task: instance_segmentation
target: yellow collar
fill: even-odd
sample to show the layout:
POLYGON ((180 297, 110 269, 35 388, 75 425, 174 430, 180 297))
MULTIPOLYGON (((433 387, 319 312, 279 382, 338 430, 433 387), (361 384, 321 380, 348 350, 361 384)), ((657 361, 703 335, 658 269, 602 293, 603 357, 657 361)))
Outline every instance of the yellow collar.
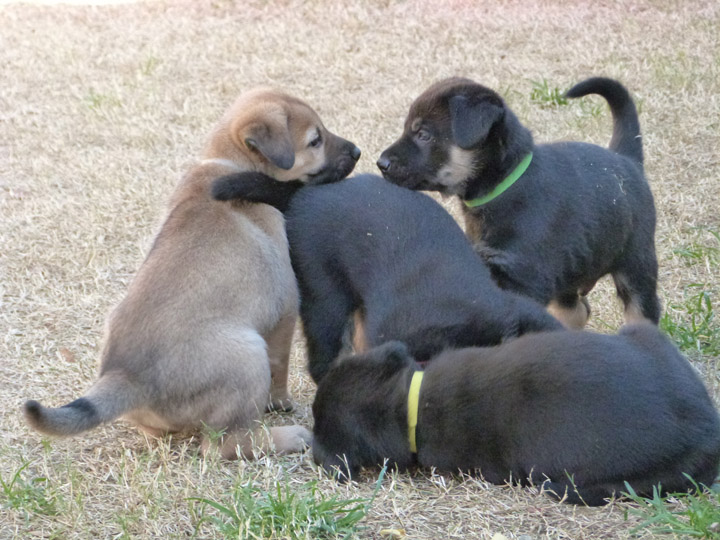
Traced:
POLYGON ((418 416, 419 394, 422 382, 424 371, 415 371, 412 378, 408 395, 408 421, 410 449, 412 453, 417 453, 416 438, 416 429, 418 416))

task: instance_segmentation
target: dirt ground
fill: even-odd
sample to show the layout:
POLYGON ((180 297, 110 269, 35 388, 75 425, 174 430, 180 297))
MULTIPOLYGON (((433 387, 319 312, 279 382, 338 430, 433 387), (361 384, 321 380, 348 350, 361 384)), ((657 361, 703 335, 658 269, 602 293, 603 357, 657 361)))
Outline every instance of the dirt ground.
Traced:
MULTIPOLYGON (((220 500, 238 478, 272 490, 277 479, 297 486, 317 478, 320 491, 346 498, 369 496, 378 471, 369 471, 358 481, 344 487, 319 474, 309 454, 249 462, 225 462, 200 458, 197 438, 151 441, 118 421, 72 439, 46 439, 27 428, 19 410, 28 397, 57 407, 79 396, 95 377, 104 317, 121 296, 149 248, 173 186, 196 158, 212 125, 237 94, 256 85, 276 86, 304 98, 317 109, 329 129, 355 142, 364 150, 356 172, 373 172, 380 152, 399 135, 408 105, 428 84, 450 75, 465 75, 499 91, 538 140, 576 139, 606 145, 612 133, 610 115, 602 100, 590 98, 559 107, 531 96, 537 82, 562 90, 590 75, 615 76, 629 87, 639 106, 648 175, 658 210, 657 247, 660 263, 660 294, 666 307, 682 304, 692 284, 702 284, 718 299, 718 265, 706 257, 694 265, 677 250, 711 241, 702 230, 720 230, 720 4, 712 1, 519 1, 475 2, 464 0, 374 1, 351 3, 323 0, 184 1, 93 6, 1 3, 0 12, 0 477, 7 481, 27 462, 23 477, 55 502, 56 513, 0 506, 0 538, 187 538, 194 534, 198 516, 189 496, 220 500)), ((388 474, 365 521, 361 538, 379 538, 383 529, 404 529, 409 539, 520 537, 563 539, 629 538, 638 521, 627 502, 596 509, 558 505, 532 488, 512 488, 427 472, 388 474)), ((292 358, 291 390, 299 405, 295 413, 271 418, 269 422, 313 424, 310 408, 315 388, 305 371, 304 348, 299 334, 292 358)), ((594 309, 591 330, 613 333, 621 322, 621 310, 608 279, 589 296, 594 309)), ((694 353, 690 355, 717 401, 720 396, 719 357, 694 353)), ((220 537, 207 525, 197 533, 199 538, 220 537)), ((457 216, 454 201, 444 203, 457 216)), ((637 536, 655 537, 643 529, 637 536)))

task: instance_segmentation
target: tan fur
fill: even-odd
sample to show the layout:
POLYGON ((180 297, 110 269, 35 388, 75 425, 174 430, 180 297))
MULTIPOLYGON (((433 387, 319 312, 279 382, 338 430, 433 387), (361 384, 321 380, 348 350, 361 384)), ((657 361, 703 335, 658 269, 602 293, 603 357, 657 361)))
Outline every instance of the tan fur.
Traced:
POLYGON ((579 300, 574 307, 570 308, 561 305, 555 300, 551 300, 546 309, 552 315, 557 319, 565 326, 570 329, 582 329, 586 324, 589 318, 589 305, 583 296, 582 300, 579 300))
POLYGON ((449 150, 449 161, 437 172, 437 182, 442 185, 450 188, 451 193, 455 187, 459 190, 464 188, 464 184, 474 173, 474 166, 475 156, 472 151, 459 148, 458 146, 452 145, 449 150))
POLYGON ((625 307, 624 314, 625 324, 631 324, 649 322, 647 318, 643 315, 642 310, 639 304, 638 299, 632 298, 631 302, 625 307))
POLYGON ((352 343, 353 343, 353 354, 359 354, 367 352, 369 348, 367 337, 365 331, 365 318, 362 310, 358 310, 353 313, 354 330, 352 343))
MULTIPOLYGON (((312 435, 302 426, 284 426, 264 430, 259 424, 265 408, 289 409, 292 405, 287 389, 289 351, 298 311, 298 292, 290 262, 283 217, 276 209, 264 204, 213 201, 208 188, 216 177, 236 171, 260 171, 281 180, 302 179, 319 171, 333 158, 335 140, 342 140, 326 130, 316 113, 300 100, 267 88, 246 92, 232 105, 214 130, 203 153, 203 161, 186 174, 171 197, 168 215, 147 257, 130 286, 126 296, 108 317, 99 379, 83 398, 59 409, 44 408, 36 402, 26 403, 25 414, 32 427, 47 433, 70 436, 122 415, 151 435, 206 427, 227 433, 218 441, 222 457, 235 458, 237 449, 246 457, 272 450, 283 453, 302 450, 309 442, 312 435), (309 144, 320 134, 323 144, 309 144)), ((212 441, 205 439, 202 448, 207 451, 212 441)))

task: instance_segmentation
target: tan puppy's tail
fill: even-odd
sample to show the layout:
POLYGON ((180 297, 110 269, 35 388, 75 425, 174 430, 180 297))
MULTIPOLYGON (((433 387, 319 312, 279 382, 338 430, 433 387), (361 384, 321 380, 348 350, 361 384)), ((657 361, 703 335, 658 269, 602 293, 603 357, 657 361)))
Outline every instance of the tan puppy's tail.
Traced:
POLYGON ((116 372, 102 375, 85 396, 58 408, 45 407, 38 402, 33 400, 26 401, 23 407, 23 412, 28 423, 36 430, 46 434, 64 436, 77 434, 96 427, 102 423, 114 420, 126 412, 137 407, 140 400, 140 396, 136 386, 131 384, 124 375, 116 372))

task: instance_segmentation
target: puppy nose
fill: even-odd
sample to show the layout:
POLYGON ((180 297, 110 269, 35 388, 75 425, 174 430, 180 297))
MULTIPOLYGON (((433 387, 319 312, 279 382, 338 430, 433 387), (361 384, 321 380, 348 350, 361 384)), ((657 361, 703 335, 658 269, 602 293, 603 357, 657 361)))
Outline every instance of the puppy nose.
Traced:
POLYGON ((361 151, 359 147, 355 146, 354 146, 350 152, 351 157, 356 161, 360 158, 361 154, 361 151))
POLYGON ((380 170, 380 171, 384 173, 388 171, 390 169, 391 163, 390 159, 386 156, 382 154, 376 163, 376 164, 380 170))

